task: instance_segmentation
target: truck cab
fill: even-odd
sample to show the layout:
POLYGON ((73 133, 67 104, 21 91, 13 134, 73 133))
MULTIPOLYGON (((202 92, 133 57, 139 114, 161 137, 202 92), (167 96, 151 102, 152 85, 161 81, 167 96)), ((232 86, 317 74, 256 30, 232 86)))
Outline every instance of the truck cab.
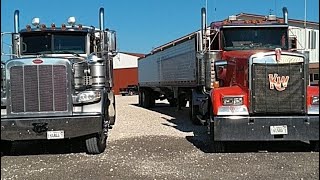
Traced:
MULTIPOLYGON (((109 128, 115 124, 115 100, 113 92, 112 59, 116 54, 116 35, 115 31, 104 28, 104 8, 99 8, 99 28, 77 24, 75 17, 68 17, 68 24, 55 25, 54 23, 48 26, 40 22, 40 18, 33 18, 32 25, 28 25, 23 29, 19 29, 19 10, 14 11, 14 32, 9 34, 12 38, 11 52, 8 60, 1 62, 2 79, 1 84, 1 143, 9 144, 14 141, 22 140, 59 139, 68 139, 81 137, 87 148, 87 154, 101 154, 106 148, 106 140, 109 128)), ((8 33, 1 33, 2 39, 8 33)))

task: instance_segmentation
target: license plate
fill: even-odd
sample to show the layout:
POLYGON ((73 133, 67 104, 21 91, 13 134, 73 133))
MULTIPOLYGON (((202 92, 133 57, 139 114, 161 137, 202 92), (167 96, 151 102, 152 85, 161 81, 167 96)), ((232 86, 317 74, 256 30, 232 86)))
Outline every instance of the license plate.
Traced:
POLYGON ((60 131, 47 131, 47 139, 64 139, 64 131, 62 130, 60 131))
POLYGON ((283 135, 288 134, 287 127, 287 125, 281 125, 277 126, 270 126, 270 131, 271 135, 283 135))

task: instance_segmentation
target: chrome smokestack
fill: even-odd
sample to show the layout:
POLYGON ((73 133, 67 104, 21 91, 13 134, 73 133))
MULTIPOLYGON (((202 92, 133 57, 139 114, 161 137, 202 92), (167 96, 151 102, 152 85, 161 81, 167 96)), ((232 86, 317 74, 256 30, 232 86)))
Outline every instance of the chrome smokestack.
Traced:
POLYGON ((101 7, 99 11, 99 22, 100 30, 103 31, 104 29, 104 8, 101 7))
POLYGON ((15 10, 14 15, 14 33, 18 33, 19 31, 19 10, 15 10))
POLYGON ((288 24, 288 11, 286 7, 283 7, 282 11, 283 9, 283 15, 284 23, 287 24, 288 24))
POLYGON ((201 30, 203 42, 204 44, 206 37, 205 39, 206 33, 206 26, 207 28, 206 21, 206 8, 203 7, 201 10, 201 30))

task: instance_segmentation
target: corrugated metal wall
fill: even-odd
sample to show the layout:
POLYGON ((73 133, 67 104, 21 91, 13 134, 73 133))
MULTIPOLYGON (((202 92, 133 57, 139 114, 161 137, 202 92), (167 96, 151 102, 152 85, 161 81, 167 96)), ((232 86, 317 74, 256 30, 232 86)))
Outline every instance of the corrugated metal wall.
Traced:
POLYGON ((120 69, 114 69, 113 73, 114 77, 114 93, 117 95, 119 95, 119 89, 121 88, 125 88, 129 85, 137 85, 138 83, 138 68, 124 68, 120 69))
POLYGON ((305 50, 309 51, 310 64, 311 63, 319 63, 319 30, 315 29, 308 29, 310 28, 305 29, 300 27, 290 26, 289 29, 289 36, 292 37, 296 37, 298 42, 297 43, 297 49, 301 50, 305 50), (315 48, 311 49, 310 49, 312 41, 315 41, 315 48), (312 37, 312 32, 316 33, 315 34, 315 37, 312 37))

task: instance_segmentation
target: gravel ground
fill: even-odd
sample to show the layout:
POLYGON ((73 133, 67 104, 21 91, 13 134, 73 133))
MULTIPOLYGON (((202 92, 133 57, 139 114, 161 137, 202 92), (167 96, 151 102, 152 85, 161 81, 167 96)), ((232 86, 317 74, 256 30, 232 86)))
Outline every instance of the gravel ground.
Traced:
POLYGON ((107 150, 99 155, 88 155, 83 152, 83 148, 76 140, 68 141, 53 141, 49 142, 41 141, 36 142, 16 143, 12 152, 1 157, 1 179, 37 179, 86 179, 103 180, 107 179, 124 180, 145 180, 166 179, 170 180, 201 179, 267 179, 296 179, 300 180, 319 179, 319 152, 310 152, 307 145, 299 143, 270 143, 266 144, 256 143, 234 143, 229 147, 233 150, 229 153, 214 153, 210 151, 208 138, 205 127, 192 125, 188 120, 188 109, 178 111, 169 107, 168 103, 164 101, 158 103, 156 108, 149 110, 144 109, 137 106, 137 96, 116 96, 117 116, 116 125, 110 131, 107 150))

